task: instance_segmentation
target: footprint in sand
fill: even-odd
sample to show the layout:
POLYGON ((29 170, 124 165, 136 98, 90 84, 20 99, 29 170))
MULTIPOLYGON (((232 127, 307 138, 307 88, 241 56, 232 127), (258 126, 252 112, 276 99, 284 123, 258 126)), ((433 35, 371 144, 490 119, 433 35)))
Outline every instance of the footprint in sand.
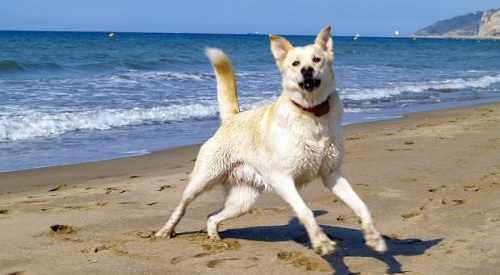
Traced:
POLYGON ((8 209, 0 209, 0 215, 4 215, 11 214, 12 212, 12 210, 8 209))
POLYGON ((344 139, 348 141, 353 140, 359 140, 364 139, 368 137, 367 135, 361 135, 356 134, 349 136, 344 139))
POLYGON ((212 255, 208 253, 200 253, 193 256, 177 256, 171 259, 170 263, 173 264, 177 264, 186 260, 200 258, 207 256, 208 256, 212 255))
POLYGON ((86 254, 95 254, 105 252, 109 252, 117 254, 122 255, 128 254, 129 252, 123 248, 121 244, 117 243, 102 243, 104 244, 100 244, 92 246, 88 248, 81 249, 80 252, 86 254))
POLYGON ((465 190, 463 191, 471 192, 475 192, 480 190, 480 187, 475 185, 465 185, 463 189, 465 190))
POLYGON ((482 177, 481 178, 481 182, 483 183, 492 184, 489 186, 494 187, 499 187, 500 185, 500 174, 496 173, 490 173, 492 174, 485 175, 482 177))
POLYGON ((81 252, 85 252, 84 253, 89 251, 95 253, 97 253, 105 251, 109 251, 121 255, 128 254, 128 251, 124 249, 118 244, 103 244, 96 246, 89 250, 85 250, 81 252))
POLYGON ((128 233, 128 234, 133 236, 137 236, 144 239, 149 238, 154 238, 155 231, 147 231, 139 230, 135 230, 128 233))
POLYGON ((341 214, 337 216, 336 220, 339 221, 343 222, 352 223, 359 222, 359 218, 354 214, 341 214))
MULTIPOLYGON (((432 198, 428 200, 430 201, 420 207, 420 210, 424 211, 427 210, 432 210, 440 208, 445 205, 453 206, 457 206, 468 202, 468 200, 464 199, 432 199, 432 198)), ((419 213, 415 212, 410 212, 402 215, 405 220, 410 220, 419 215, 419 213)))
POLYGON ((443 198, 442 203, 446 205, 456 206, 467 203, 469 201, 465 199, 444 199, 443 198))
POLYGON ((0 219, 2 219, 12 217, 12 213, 13 214, 17 212, 16 210, 8 209, 0 209, 0 219))
POLYGON ((90 209, 90 206, 67 206, 63 207, 56 207, 42 208, 41 211, 53 212, 68 211, 72 210, 85 211, 90 209))
POLYGON ((278 261, 284 263, 292 265, 296 268, 309 271, 329 272, 333 271, 331 267, 327 262, 315 259, 306 255, 302 252, 294 251, 282 251, 277 254, 278 261))
POLYGON ((241 248, 241 244, 236 240, 229 239, 219 240, 211 240, 206 233, 201 233, 181 235, 176 238, 182 239, 186 239, 192 243, 196 244, 202 247, 207 253, 214 254, 220 253, 227 250, 238 250, 241 248))
POLYGON ((106 206, 110 204, 110 202, 106 201, 99 201, 94 204, 97 206, 106 206))
POLYGON ((443 203, 442 199, 429 199, 429 202, 425 203, 424 205, 420 207, 420 210, 430 210, 437 209, 441 207, 442 207, 443 203))
POLYGON ((53 192, 63 190, 68 188, 69 187, 65 184, 61 184, 63 185, 60 185, 56 187, 49 190, 49 192, 53 192))
POLYGON ((77 233, 80 229, 71 226, 60 224, 56 224, 51 226, 50 227, 39 234, 33 237, 48 236, 65 235, 77 233))
POLYGON ((126 192, 130 190, 123 189, 118 187, 109 187, 105 189, 106 191, 105 195, 106 194, 121 194, 126 192))
POLYGON ((171 185, 164 185, 160 187, 159 188, 157 191, 161 191, 169 189, 173 188, 172 187, 171 185))
MULTIPOLYGON (((241 248, 241 244, 235 240, 227 239, 216 241, 209 239, 207 233, 199 232, 201 233, 181 235, 176 238, 181 239, 185 239, 202 247, 205 252, 197 254, 193 256, 177 256, 171 259, 170 264, 178 264, 187 260, 205 257, 218 254, 228 250, 233 251, 239 250, 241 248)), ((256 266, 259 258, 252 257, 248 258, 232 258, 209 260, 206 265, 211 268, 223 267, 240 268, 247 268, 256 266)), ((154 236, 154 232, 136 232, 137 235, 142 238, 150 238, 154 236)))
POLYGON ((434 192, 447 191, 455 190, 455 187, 450 185, 442 185, 438 187, 434 187, 427 190, 430 192, 434 192))
POLYGON ((415 142, 411 140, 405 140, 404 143, 404 145, 411 145, 415 144, 415 142))
POLYGON ((428 220, 427 215, 423 214, 424 213, 413 212, 409 212, 401 215, 403 219, 403 221, 411 221, 415 222, 426 221, 428 220))
POLYGON ((228 268, 226 267, 233 268, 249 268, 256 267, 258 264, 258 260, 260 260, 256 257, 250 257, 245 259, 241 258, 235 258, 217 259, 208 261, 207 266, 210 268, 216 268, 223 267, 228 268))

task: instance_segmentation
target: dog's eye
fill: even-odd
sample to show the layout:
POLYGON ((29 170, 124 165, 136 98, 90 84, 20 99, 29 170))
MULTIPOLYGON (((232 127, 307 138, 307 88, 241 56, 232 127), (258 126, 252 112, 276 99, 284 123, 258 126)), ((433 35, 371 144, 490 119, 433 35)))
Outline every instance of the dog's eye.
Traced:
POLYGON ((317 63, 321 61, 321 58, 317 57, 314 57, 313 60, 314 63, 317 63))
POLYGON ((300 65, 300 62, 298 61, 294 61, 292 64, 292 66, 296 67, 296 66, 300 65))

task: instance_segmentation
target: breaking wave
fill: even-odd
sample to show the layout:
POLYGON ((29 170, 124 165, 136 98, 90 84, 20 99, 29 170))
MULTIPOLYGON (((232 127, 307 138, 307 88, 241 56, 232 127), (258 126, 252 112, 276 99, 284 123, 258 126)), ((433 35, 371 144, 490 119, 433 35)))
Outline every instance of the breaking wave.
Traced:
POLYGON ((478 78, 462 79, 462 78, 439 81, 427 82, 416 84, 392 87, 371 89, 345 89, 341 91, 341 98, 356 101, 377 99, 388 98, 400 95, 403 93, 420 93, 430 91, 451 92, 457 90, 476 88, 487 88, 493 84, 500 83, 500 75, 495 75, 493 76, 485 76, 478 78))
POLYGON ((29 139, 39 137, 48 137, 81 130, 107 130, 113 128, 134 125, 164 123, 186 119, 201 119, 217 116, 218 108, 216 104, 191 104, 191 105, 160 107, 155 107, 147 109, 143 108, 137 108, 125 110, 102 110, 78 112, 68 112, 53 114, 33 113, 25 115, 9 116, 0 119, 0 142, 8 142, 29 139))

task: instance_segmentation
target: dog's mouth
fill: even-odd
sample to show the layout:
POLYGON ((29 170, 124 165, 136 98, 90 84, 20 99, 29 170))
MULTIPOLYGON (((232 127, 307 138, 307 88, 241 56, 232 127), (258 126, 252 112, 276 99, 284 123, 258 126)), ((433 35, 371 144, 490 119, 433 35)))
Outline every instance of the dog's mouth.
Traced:
POLYGON ((301 82, 297 85, 303 89, 309 92, 313 91, 316 88, 320 86, 321 82, 321 80, 320 79, 308 78, 301 82))

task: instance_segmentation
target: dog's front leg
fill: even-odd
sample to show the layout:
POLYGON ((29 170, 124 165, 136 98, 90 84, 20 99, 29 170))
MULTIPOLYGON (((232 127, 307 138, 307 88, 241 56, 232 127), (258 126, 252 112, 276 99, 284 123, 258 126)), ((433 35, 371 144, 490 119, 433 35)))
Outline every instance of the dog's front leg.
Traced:
POLYGON ((293 179, 288 177, 274 177, 270 182, 277 194, 289 204, 293 209, 301 223, 305 226, 313 248, 315 252, 321 255, 329 255, 334 253, 336 243, 330 239, 328 237, 318 225, 311 210, 307 206, 299 194, 295 186, 293 179))
POLYGON ((361 220, 362 228, 366 244, 375 251, 381 253, 387 251, 387 248, 384 240, 374 225, 371 214, 365 203, 361 200, 341 173, 337 173, 329 176, 332 176, 323 183, 349 207, 350 207, 361 220))

